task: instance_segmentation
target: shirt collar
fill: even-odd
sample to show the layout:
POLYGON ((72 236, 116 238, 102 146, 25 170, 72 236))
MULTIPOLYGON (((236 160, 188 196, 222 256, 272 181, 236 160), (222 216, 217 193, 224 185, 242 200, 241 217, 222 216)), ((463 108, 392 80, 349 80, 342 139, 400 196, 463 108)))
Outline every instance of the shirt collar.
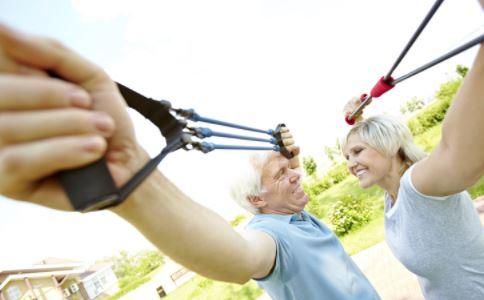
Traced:
POLYGON ((308 214, 308 213, 303 210, 301 213, 297 214, 290 214, 285 215, 281 214, 263 214, 255 215, 255 218, 258 218, 258 216, 263 217, 268 217, 274 219, 275 219, 289 223, 299 221, 308 221, 310 218, 308 214))

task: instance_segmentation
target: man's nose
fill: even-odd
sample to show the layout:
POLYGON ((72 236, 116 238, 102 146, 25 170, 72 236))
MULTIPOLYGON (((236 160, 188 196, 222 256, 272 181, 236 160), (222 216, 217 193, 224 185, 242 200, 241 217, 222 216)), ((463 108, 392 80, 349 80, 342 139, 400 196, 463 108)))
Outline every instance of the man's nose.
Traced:
POLYGON ((290 177, 290 181, 291 183, 295 183, 299 182, 300 178, 301 178, 301 174, 300 173, 296 171, 292 171, 293 173, 290 177))

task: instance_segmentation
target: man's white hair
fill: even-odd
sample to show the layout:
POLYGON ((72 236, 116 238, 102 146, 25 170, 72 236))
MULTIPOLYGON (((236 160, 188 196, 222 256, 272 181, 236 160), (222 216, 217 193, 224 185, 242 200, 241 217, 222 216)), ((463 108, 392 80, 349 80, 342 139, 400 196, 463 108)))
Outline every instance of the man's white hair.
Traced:
POLYGON ((269 153, 259 153, 251 156, 249 162, 250 162, 248 168, 241 173, 232 185, 231 190, 231 195, 233 199, 238 205, 255 215, 260 213, 260 210, 249 202, 249 196, 260 196, 263 190, 262 183, 262 171, 263 167, 267 162, 269 158, 269 153))
POLYGON ((404 163, 411 165, 424 158, 427 154, 413 142, 413 138, 407 126, 396 119, 385 115, 381 115, 368 118, 355 124, 346 136, 342 144, 342 149, 344 149, 348 142, 349 137, 352 135, 356 135, 364 142, 384 155, 391 156, 398 154, 404 163))

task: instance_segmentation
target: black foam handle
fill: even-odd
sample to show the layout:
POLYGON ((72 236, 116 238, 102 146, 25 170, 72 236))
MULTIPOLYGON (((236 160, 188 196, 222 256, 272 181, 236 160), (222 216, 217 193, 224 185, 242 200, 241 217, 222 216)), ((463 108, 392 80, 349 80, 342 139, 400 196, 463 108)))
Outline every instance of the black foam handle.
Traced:
POLYGON ((61 184, 66 192, 73 207, 77 211, 81 211, 86 212, 100 209, 115 205, 120 201, 114 181, 108 169, 105 157, 89 165, 76 169, 59 172, 59 179, 61 184))

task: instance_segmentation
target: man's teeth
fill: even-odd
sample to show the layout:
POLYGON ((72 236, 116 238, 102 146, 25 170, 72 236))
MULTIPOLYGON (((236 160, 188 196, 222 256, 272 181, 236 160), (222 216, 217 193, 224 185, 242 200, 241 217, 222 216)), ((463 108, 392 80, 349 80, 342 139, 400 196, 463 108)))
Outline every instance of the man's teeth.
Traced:
POLYGON ((356 172, 356 176, 359 176, 367 172, 367 171, 365 168, 364 170, 360 170, 356 172))

